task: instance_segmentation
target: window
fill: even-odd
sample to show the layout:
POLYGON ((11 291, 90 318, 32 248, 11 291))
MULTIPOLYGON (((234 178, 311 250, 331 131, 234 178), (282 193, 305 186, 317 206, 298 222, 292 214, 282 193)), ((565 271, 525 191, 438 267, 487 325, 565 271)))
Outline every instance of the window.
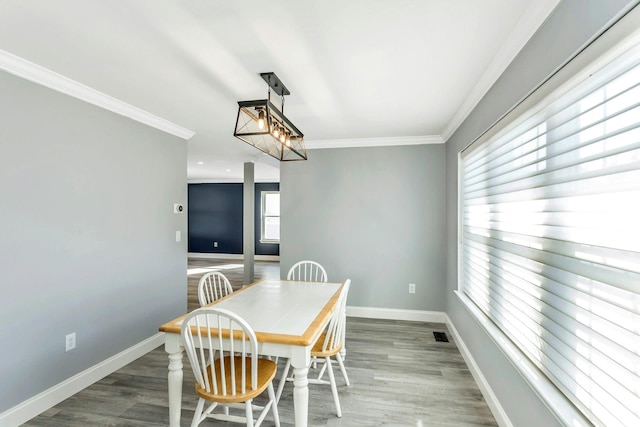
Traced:
POLYGON ((459 296, 481 320, 497 328, 497 345, 515 346, 517 353, 504 352, 517 364, 521 357, 545 376, 581 414, 581 421, 564 419, 566 425, 630 426, 640 424, 640 42, 636 32, 634 42, 625 39, 614 57, 611 51, 579 77, 573 78, 525 110, 519 109, 517 117, 460 154, 460 273, 459 296))
POLYGON ((263 191, 261 194, 261 237, 260 242, 265 243, 279 243, 280 237, 280 193, 277 191, 263 191))

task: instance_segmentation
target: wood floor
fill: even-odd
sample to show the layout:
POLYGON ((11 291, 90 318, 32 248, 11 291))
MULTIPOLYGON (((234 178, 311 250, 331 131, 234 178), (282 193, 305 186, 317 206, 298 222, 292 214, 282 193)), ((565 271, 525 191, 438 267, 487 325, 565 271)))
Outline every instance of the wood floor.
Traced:
MULTIPOLYGON (((309 426, 431 426, 435 427, 480 426, 498 426, 444 324, 351 318, 347 320, 347 357, 345 363, 352 385, 346 388, 340 373, 336 371, 343 417, 337 419, 329 386, 310 384, 309 426), (446 332, 451 342, 435 342, 433 331, 446 332)), ((168 422, 167 375, 168 358, 161 346, 28 422, 24 426, 68 427, 73 426, 166 426, 168 422)), ((219 267, 227 275, 235 288, 242 286, 242 267, 232 267, 237 261, 221 260, 190 260, 189 269, 219 267)), ((185 355, 183 397, 182 426, 189 426, 197 398, 193 390, 194 381, 185 355)), ((283 427, 293 426, 292 384, 288 383, 278 406, 283 427)), ((256 278, 279 276, 279 264, 271 262, 256 262, 256 278)), ((196 308, 195 286, 202 272, 195 270, 189 277, 189 308, 196 308)), ((200 425, 239 425, 211 420, 200 425)), ((262 425, 274 426, 270 414, 262 425)))

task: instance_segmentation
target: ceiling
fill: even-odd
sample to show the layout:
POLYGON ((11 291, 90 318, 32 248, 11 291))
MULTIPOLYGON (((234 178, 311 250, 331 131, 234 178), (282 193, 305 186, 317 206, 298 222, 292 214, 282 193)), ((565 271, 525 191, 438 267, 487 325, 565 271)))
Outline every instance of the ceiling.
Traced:
POLYGON ((195 132, 188 142, 188 175, 190 182, 215 182, 242 181, 244 162, 254 161, 256 181, 279 181, 279 163, 233 136, 238 101, 266 98, 267 86, 258 73, 274 71, 292 93, 285 100, 285 114, 304 134, 308 148, 384 145, 445 142, 560 0, 334 0, 312 1, 288 0, 183 0, 13 0, 0 2, 0 49, 34 63, 195 132))

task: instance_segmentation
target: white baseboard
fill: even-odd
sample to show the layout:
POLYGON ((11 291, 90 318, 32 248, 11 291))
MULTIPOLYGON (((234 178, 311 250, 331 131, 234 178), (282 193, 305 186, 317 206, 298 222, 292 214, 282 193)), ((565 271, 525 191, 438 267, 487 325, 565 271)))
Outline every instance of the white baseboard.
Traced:
MULTIPOLYGON (((0 425, 10 427, 22 424, 99 380, 112 373, 159 346, 164 342, 163 333, 159 333, 123 351, 100 363, 91 367, 0 414, 0 425)), ((347 306, 347 316, 354 317, 445 323, 452 334, 459 349, 497 422, 500 427, 514 427, 512 424, 449 317, 444 312, 366 307, 347 306)))
MULTIPOLYGON (((188 258, 210 259, 235 259, 240 260, 244 259, 244 255, 242 254, 211 253, 193 253, 189 252, 188 254, 188 258)), ((260 261, 279 261, 281 258, 277 255, 255 255, 253 259, 260 261)))
POLYGON ((426 322, 445 323, 446 315, 444 312, 427 311, 419 310, 395 309, 385 308, 369 307, 347 306, 346 310, 348 317, 353 317, 370 318, 396 320, 417 321, 426 322))
POLYGON ((449 331, 453 334, 455 342, 480 390, 492 413, 497 423, 501 427, 514 427, 498 400, 483 374, 469 351, 451 320, 445 312, 445 322, 449 331))
POLYGON ((0 426, 11 427, 20 425, 40 414, 87 387, 128 364, 164 343, 164 333, 159 332, 151 337, 91 367, 77 374, 0 414, 0 426))

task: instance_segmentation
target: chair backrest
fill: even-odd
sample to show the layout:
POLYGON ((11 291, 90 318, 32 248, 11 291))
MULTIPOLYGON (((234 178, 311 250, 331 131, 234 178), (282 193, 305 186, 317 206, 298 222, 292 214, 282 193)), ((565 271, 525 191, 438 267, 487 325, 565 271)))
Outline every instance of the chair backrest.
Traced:
POLYGON ((219 299, 233 292, 233 290, 229 281, 223 273, 217 271, 207 273, 201 277, 198 286, 198 298, 201 307, 219 299))
POLYGON ((287 280, 311 281, 324 282, 328 280, 326 271, 319 263, 309 260, 304 260, 298 262, 291 267, 287 275, 287 280))
POLYGON ((344 283, 344 284, 335 309, 332 314, 331 318, 327 327, 324 341, 322 351, 330 351, 339 347, 344 343, 344 339, 346 324, 346 303, 351 281, 349 278, 344 283))
POLYGON ((258 365, 257 340, 253 329, 242 318, 227 310, 211 307, 197 309, 190 313, 182 323, 181 332, 184 346, 196 380, 202 390, 215 395, 224 396, 234 396, 238 393, 246 393, 248 388, 253 391, 257 388, 258 374, 258 365), (236 375, 229 374, 235 372, 239 363, 242 368, 241 384, 237 383, 236 375), (248 371, 247 366, 252 368, 248 379, 248 371))

